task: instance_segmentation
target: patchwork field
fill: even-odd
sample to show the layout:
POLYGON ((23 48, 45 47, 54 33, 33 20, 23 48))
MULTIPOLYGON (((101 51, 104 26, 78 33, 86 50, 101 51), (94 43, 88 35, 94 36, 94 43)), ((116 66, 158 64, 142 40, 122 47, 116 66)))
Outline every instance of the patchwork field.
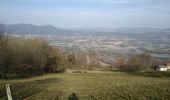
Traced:
POLYGON ((82 52, 88 52, 90 51, 95 52, 102 61, 108 63, 112 63, 115 59, 117 57, 128 57, 135 54, 143 53, 147 53, 153 56, 154 57, 162 59, 170 59, 170 51, 169 49, 170 45, 169 33, 166 38, 166 34, 162 35, 154 33, 153 34, 149 34, 149 36, 145 34, 135 34, 131 33, 121 34, 114 34, 110 35, 106 33, 105 35, 97 35, 97 34, 93 36, 94 35, 80 36, 82 35, 74 36, 52 36, 50 37, 49 35, 48 39, 50 42, 50 44, 57 46, 69 52, 75 52, 73 53, 82 52))
POLYGON ((134 73, 112 72, 89 72, 85 71, 81 73, 72 73, 54 74, 50 74, 42 76, 31 78, 26 79, 6 80, 0 80, 0 100, 6 100, 7 96, 6 98, 5 84, 9 83, 11 86, 12 92, 14 99, 19 100, 78 100, 74 98, 78 98, 80 100, 135 100, 170 100, 170 73, 168 72, 144 72, 134 73))
MULTIPOLYGON (((145 53, 149 54, 154 57, 161 59, 169 60, 170 58, 170 41, 170 37, 169 33, 162 33, 164 34, 158 33, 119 33, 115 32, 111 33, 104 32, 100 33, 95 33, 91 32, 93 33, 80 33, 77 35, 73 34, 67 35, 41 35, 41 37, 46 38, 49 42, 50 44, 58 47, 62 49, 67 52, 72 52, 76 53, 83 52, 95 52, 102 62, 109 63, 113 63, 117 57, 125 57, 127 58, 135 54, 145 53)), ((34 38, 40 35, 25 35, 25 38, 34 38)), ((22 37, 22 35, 18 35, 14 37, 22 37)))

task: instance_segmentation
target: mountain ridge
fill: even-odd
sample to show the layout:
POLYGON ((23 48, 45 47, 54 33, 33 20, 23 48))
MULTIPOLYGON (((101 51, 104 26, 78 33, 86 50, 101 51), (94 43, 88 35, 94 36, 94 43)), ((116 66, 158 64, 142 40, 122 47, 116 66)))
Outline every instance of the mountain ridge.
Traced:
POLYGON ((131 27, 109 28, 105 28, 101 29, 103 28, 95 29, 76 29, 72 30, 70 29, 66 29, 58 28, 52 25, 43 25, 37 26, 39 25, 28 24, 22 23, 20 24, 6 24, 5 27, 5 31, 9 34, 28 35, 26 34, 37 35, 66 35, 71 34, 73 35, 79 33, 80 35, 80 33, 84 34, 88 33, 92 34, 90 33, 98 33, 99 36, 101 32, 102 33, 111 33, 109 32, 114 33, 161 33, 168 32, 168 33, 170 32, 170 28, 147 28, 141 27, 135 28, 131 27))
POLYGON ((9 34, 22 34, 20 35, 26 34, 37 35, 44 34, 42 35, 47 34, 66 34, 71 32, 73 31, 65 29, 57 28, 55 26, 51 25, 43 25, 39 26, 31 24, 25 24, 21 23, 23 24, 6 24, 5 27, 5 31, 9 34))

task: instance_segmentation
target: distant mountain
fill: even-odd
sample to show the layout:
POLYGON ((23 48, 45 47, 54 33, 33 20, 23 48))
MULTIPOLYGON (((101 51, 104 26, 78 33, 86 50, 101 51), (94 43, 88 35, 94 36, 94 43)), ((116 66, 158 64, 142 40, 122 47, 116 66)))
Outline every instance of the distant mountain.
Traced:
POLYGON ((99 32, 104 32, 108 33, 106 32, 115 33, 123 33, 121 34, 126 33, 166 33, 164 32, 169 33, 170 33, 170 28, 145 28, 141 27, 137 28, 123 27, 121 28, 106 28, 102 29, 102 28, 96 31, 99 32))
POLYGON ((116 28, 113 30, 117 32, 121 32, 134 33, 142 33, 155 32, 159 32, 163 30, 159 28, 116 28))
POLYGON ((170 28, 167 28, 165 29, 162 30, 165 31, 170 32, 170 28))
POLYGON ((166 32, 170 32, 170 28, 155 28, 145 27, 147 28, 143 27, 137 27, 139 28, 131 27, 121 27, 119 28, 96 28, 92 29, 94 28, 90 29, 79 29, 80 32, 91 33, 157 33, 166 32))
POLYGON ((88 29, 76 29, 72 30, 64 29, 57 28, 51 25, 46 25, 40 26, 29 24, 7 24, 9 25, 5 25, 5 29, 8 34, 26 35, 30 34, 31 35, 50 35, 54 34, 61 35, 87 35, 91 34, 98 35, 105 35, 109 33, 110 34, 114 34, 121 33, 119 34, 130 33, 170 33, 170 28, 163 28, 165 29, 157 28, 128 28, 130 27, 122 28, 104 28, 88 29))
POLYGON ((53 34, 67 34, 72 32, 72 31, 64 29, 57 28, 51 25, 35 26, 37 25, 27 24, 8 24, 10 25, 5 25, 5 29, 8 34, 17 34, 21 35, 26 34, 36 35, 53 34))

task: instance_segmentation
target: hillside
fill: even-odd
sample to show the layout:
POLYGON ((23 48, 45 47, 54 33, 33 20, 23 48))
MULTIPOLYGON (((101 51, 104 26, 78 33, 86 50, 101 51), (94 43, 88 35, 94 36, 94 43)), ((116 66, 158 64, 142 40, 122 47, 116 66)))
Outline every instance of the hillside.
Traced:
POLYGON ((10 24, 5 26, 6 30, 7 33, 12 34, 23 35, 27 34, 28 36, 28 34, 33 35, 42 35, 49 34, 47 35, 52 34, 64 34, 71 33, 72 31, 64 29, 57 28, 51 25, 35 26, 37 25, 27 24, 10 24))
POLYGON ((85 73, 74 73, 52 74, 42 76, 27 79, 13 80, 0 80, 0 99, 2 100, 6 100, 6 96, 5 85, 7 83, 13 84, 11 86, 14 99, 18 100, 169 100, 170 98, 170 90, 169 83, 170 85, 169 73, 163 72, 162 73, 156 72, 134 73, 112 72, 89 72, 89 71, 85 73), (79 98, 77 99, 70 99, 72 98, 79 98))

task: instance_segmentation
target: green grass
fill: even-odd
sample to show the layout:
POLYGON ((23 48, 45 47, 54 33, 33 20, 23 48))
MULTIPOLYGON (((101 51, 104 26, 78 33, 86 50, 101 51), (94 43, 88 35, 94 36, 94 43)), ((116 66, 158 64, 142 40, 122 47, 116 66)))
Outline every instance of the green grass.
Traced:
POLYGON ((0 100, 6 99, 6 97, 5 84, 8 83, 12 84, 12 89, 13 97, 16 99, 21 100, 25 99, 26 100, 69 100, 67 99, 73 100, 77 100, 75 99, 69 99, 72 98, 77 98, 80 100, 170 100, 170 73, 168 72, 143 72, 133 73, 113 72, 90 72, 86 73, 72 73, 54 74, 50 74, 38 77, 31 78, 27 79, 7 80, 0 80, 0 100))

